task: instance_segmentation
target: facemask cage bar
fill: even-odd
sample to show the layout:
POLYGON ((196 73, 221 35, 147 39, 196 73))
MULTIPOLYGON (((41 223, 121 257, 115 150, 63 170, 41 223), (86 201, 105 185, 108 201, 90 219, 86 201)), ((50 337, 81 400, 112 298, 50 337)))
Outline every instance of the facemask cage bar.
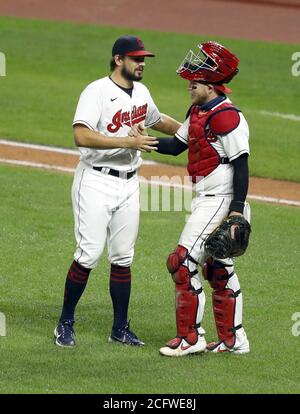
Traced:
POLYGON ((215 61, 200 50, 197 54, 190 50, 187 54, 179 67, 176 72, 179 74, 187 70, 191 73, 195 73, 201 69, 207 69, 205 70, 215 71, 218 65, 215 61))

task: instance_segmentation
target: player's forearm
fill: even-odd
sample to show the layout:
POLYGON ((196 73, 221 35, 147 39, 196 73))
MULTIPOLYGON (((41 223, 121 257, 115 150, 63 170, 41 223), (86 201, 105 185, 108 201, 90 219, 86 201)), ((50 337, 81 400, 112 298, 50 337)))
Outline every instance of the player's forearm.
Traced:
POLYGON ((169 138, 167 137, 165 138, 157 138, 158 142, 157 147, 157 152, 163 154, 171 155, 176 156, 180 154, 186 150, 187 149, 187 145, 185 144, 176 137, 169 138))
POLYGON ((161 118, 160 122, 159 122, 152 127, 153 130, 159 131, 167 135, 171 136, 175 135, 175 134, 182 124, 178 122, 178 121, 169 116, 165 114, 161 113, 161 118))
POLYGON ((126 148, 127 140, 128 137, 108 137, 98 132, 89 129, 85 127, 74 127, 74 136, 75 144, 79 147, 83 147, 99 149, 107 149, 122 148, 126 148))
POLYGON ((90 130, 90 129, 82 125, 76 125, 74 128, 74 136, 75 142, 78 147, 82 147, 98 149, 109 149, 124 148, 142 151, 145 152, 150 152, 157 149, 156 145, 158 142, 155 137, 144 136, 139 134, 135 136, 115 137, 109 137, 102 134, 98 132, 90 130))
POLYGON ((245 202, 248 190, 249 176, 248 161, 248 157, 246 153, 232 162, 234 168, 233 183, 233 187, 234 197, 230 205, 230 211, 232 212, 243 213, 244 207, 244 202, 245 202))

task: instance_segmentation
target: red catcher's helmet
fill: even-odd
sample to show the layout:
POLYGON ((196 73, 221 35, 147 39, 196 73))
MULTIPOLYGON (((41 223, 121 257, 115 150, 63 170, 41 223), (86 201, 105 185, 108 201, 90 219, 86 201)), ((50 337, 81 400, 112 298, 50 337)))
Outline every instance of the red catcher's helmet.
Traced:
POLYGON ((234 76, 238 73, 238 68, 239 60, 236 56, 223 46, 213 41, 208 41, 198 45, 200 51, 196 54, 190 50, 182 63, 176 72, 185 79, 190 80, 201 81, 213 84, 220 85, 224 83, 229 83, 234 76))

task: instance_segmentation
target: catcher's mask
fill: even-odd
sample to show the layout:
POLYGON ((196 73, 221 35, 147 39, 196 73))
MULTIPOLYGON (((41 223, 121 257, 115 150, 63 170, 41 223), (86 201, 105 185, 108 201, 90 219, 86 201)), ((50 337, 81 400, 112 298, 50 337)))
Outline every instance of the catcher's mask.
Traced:
POLYGON ((232 91, 221 84, 225 83, 229 83, 238 72, 238 68, 239 60, 236 56, 223 46, 213 41, 208 41, 198 45, 199 51, 196 53, 190 50, 176 72, 183 78, 192 81, 199 81, 205 83, 209 83, 214 85, 216 89, 227 94, 232 91))

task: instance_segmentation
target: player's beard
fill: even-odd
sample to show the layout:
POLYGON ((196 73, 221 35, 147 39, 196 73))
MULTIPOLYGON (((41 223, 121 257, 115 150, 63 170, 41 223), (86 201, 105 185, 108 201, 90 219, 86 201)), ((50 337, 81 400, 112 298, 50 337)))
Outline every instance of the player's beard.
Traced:
POLYGON ((201 96, 199 97, 199 96, 193 99, 192 100, 192 104, 195 105, 202 105, 206 103, 207 103, 207 101, 206 97, 201 96))
POLYGON ((203 93, 195 95, 191 94, 192 102, 193 105, 202 105, 208 102, 209 99, 206 93, 203 93))
POLYGON ((133 73, 129 72, 125 66, 121 69, 121 74, 123 78, 129 81, 138 81, 142 80, 143 76, 143 72, 142 71, 140 75, 136 75, 133 71, 133 73))

